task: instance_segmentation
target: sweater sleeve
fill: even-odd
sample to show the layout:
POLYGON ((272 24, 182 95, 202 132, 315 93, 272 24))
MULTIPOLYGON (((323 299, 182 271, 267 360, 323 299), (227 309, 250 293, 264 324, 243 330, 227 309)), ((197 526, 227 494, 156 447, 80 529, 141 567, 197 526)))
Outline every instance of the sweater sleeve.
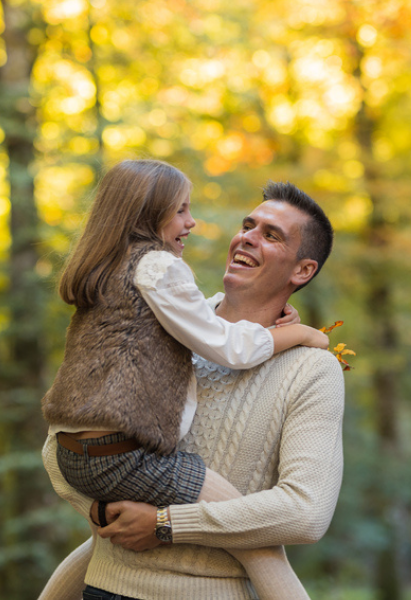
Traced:
POLYGON ((92 523, 89 515, 91 506, 93 502, 92 499, 78 492, 68 484, 62 475, 57 462, 57 440, 55 435, 49 435, 47 438, 43 448, 42 455, 44 465, 48 473, 54 489, 61 498, 68 501, 74 508, 78 512, 88 520, 90 524, 92 523))
POLYGON ((217 316, 211 308, 195 283, 193 275, 187 264, 170 253, 163 251, 154 251, 146 254, 139 262, 134 280, 144 299, 166 331, 189 349, 210 361, 235 369, 251 368, 272 357, 274 350, 274 344, 272 336, 267 329, 259 324, 243 320, 236 323, 231 323, 217 316))
POLYGON ((340 365, 330 353, 321 352, 316 362, 304 366, 305 373, 293 385, 289 391, 286 414, 282 430, 281 439, 278 482, 273 488, 228 501, 175 506, 170 507, 174 542, 229 548, 254 548, 277 545, 314 543, 322 537, 328 528, 334 512, 342 479, 342 426, 344 395, 344 382, 340 365))

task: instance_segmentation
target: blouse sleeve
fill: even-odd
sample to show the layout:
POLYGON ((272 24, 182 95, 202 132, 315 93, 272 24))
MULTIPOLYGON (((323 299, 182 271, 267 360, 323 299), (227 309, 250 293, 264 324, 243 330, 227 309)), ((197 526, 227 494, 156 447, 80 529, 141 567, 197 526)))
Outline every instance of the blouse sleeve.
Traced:
POLYGON ((135 274, 134 283, 164 329, 182 344, 206 359, 219 364, 236 369, 251 368, 272 357, 274 350, 273 338, 267 329, 258 324, 243 320, 236 323, 231 323, 217 316, 211 308, 195 283, 193 274, 187 264, 167 251, 153 251, 148 253, 140 260, 135 274))

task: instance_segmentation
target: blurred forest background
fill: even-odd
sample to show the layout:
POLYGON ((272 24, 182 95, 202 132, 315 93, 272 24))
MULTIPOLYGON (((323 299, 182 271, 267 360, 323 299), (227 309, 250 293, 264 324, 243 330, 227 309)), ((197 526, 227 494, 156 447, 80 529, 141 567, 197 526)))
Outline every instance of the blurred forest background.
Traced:
POLYGON ((194 181, 193 212, 198 224, 188 242, 185 257, 197 274, 200 287, 208 295, 221 289, 226 249, 243 216, 261 200, 261 188, 268 179, 292 181, 315 198, 331 218, 336 230, 335 250, 319 279, 291 299, 306 323, 319 327, 344 319, 345 325, 331 334, 331 342, 345 342, 358 353, 350 361, 356 369, 346 374, 345 475, 340 500, 330 532, 315 546, 288 548, 290 560, 315 600, 403 600, 411 598, 411 477, 410 473, 411 401, 410 345, 411 331, 411 4, 410 0, 59 0, 2 0, 0 47, 0 379, 1 404, 0 431, 0 595, 9 600, 34 600, 59 561, 88 535, 87 525, 53 493, 39 455, 46 433, 39 404, 62 359, 65 331, 72 311, 56 295, 57 277, 75 235, 80 229, 101 170, 126 157, 158 157, 180 167, 194 181))

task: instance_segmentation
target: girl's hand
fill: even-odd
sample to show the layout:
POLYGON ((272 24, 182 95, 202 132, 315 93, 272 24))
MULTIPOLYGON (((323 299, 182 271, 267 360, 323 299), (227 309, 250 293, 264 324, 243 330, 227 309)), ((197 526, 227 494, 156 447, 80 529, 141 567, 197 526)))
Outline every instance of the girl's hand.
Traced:
POLYGON ((327 335, 319 330, 313 328, 308 326, 302 325, 304 329, 304 341, 300 344, 305 346, 316 347, 324 349, 328 349, 329 345, 329 339, 327 335))
POLYGON ((275 326, 280 327, 286 325, 294 324, 298 324, 301 322, 300 317, 298 312, 291 304, 287 303, 283 310, 283 316, 275 321, 275 326))

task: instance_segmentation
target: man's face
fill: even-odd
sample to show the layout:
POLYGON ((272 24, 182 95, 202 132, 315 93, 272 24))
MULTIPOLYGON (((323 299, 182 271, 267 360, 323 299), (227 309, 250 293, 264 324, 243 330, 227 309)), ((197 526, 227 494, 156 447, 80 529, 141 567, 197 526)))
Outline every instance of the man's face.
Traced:
POLYGON ((253 289, 258 300, 259 294, 265 294, 274 295, 285 290, 287 286, 299 283, 292 281, 300 266, 297 255, 301 242, 301 230, 309 218, 306 214, 286 202, 281 201, 267 201, 260 205, 248 216, 244 220, 240 232, 232 239, 229 250, 224 281, 226 288, 253 289))

